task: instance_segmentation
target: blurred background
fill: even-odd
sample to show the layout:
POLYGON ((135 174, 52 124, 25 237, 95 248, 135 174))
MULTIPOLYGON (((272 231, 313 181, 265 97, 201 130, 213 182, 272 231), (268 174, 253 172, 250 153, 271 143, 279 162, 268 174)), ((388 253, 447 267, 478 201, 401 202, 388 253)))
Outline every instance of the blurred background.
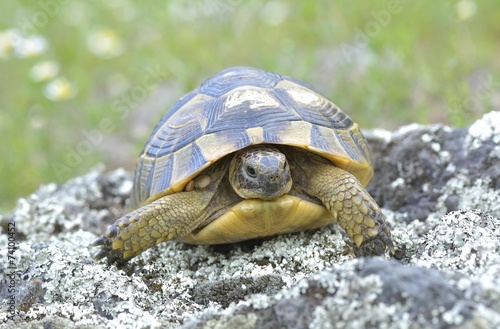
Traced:
POLYGON ((41 184, 52 182, 60 183, 87 172, 101 162, 110 170, 121 166, 132 171, 136 158, 151 131, 161 117, 177 99, 220 70, 233 65, 255 66, 304 80, 329 97, 365 129, 382 128, 392 130, 409 123, 435 124, 440 123, 464 128, 483 114, 500 107, 500 2, 493 0, 477 1, 467 0, 424 1, 398 0, 381 1, 191 0, 169 0, 137 2, 132 0, 82 1, 67 0, 13 1, 0 0, 0 212, 11 211, 17 198, 31 193, 41 184))

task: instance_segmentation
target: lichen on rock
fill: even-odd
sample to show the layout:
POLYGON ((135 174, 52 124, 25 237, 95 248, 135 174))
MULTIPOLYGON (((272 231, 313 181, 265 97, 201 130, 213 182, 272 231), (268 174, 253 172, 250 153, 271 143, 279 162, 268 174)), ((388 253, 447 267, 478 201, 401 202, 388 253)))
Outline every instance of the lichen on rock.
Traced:
MULTIPOLYGON (((174 242, 163 243, 135 258, 122 268, 91 260, 95 249, 89 245, 109 224, 126 211, 126 203, 131 187, 131 174, 121 170, 107 172, 101 167, 61 185, 47 184, 27 198, 20 199, 14 212, 1 216, 2 233, 6 232, 9 223, 15 223, 17 248, 13 254, 16 278, 15 312, 9 313, 8 262, 3 262, 0 296, 3 301, 0 322, 2 328, 107 328, 111 327, 160 328, 279 328, 348 328, 371 327, 400 328, 489 328, 500 327, 500 207, 498 202, 500 195, 500 112, 490 112, 466 129, 455 129, 440 125, 427 126, 411 125, 392 132, 378 130, 366 133, 373 155, 376 172, 369 191, 383 209, 391 226, 396 249, 395 259, 375 258, 354 258, 343 234, 336 224, 322 229, 221 246, 195 246, 174 242)), ((8 245, 8 234, 1 234, 0 245, 8 245)), ((0 249, 2 259, 7 260, 7 248, 0 249)))

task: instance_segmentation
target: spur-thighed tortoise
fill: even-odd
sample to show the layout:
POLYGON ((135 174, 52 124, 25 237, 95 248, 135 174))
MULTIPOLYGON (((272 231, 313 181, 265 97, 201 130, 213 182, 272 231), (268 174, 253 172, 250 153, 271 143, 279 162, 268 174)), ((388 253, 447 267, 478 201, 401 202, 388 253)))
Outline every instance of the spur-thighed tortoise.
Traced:
POLYGON ((381 255, 387 247, 394 251, 389 228, 379 207, 364 188, 372 178, 373 170, 366 142, 357 125, 340 109, 328 99, 296 79, 249 67, 234 67, 223 70, 181 99, 166 113, 149 138, 137 162, 131 203, 136 209, 116 221, 92 245, 101 247, 95 258, 121 263, 164 241, 173 239, 198 244, 222 244, 278 234, 318 228, 337 221, 352 240, 356 255, 381 255))

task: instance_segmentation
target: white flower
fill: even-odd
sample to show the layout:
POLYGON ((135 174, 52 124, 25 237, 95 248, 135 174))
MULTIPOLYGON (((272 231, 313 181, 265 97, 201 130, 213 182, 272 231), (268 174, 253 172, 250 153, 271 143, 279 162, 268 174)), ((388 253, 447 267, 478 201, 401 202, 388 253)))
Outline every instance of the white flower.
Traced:
POLYGON ((41 61, 36 64, 31 68, 30 72, 30 76, 32 80, 36 82, 49 80, 55 77, 59 72, 59 65, 54 61, 41 61))
POLYGON ((25 58, 35 57, 40 55, 46 51, 47 47, 47 42, 45 38, 39 35, 35 35, 26 38, 22 38, 17 41, 19 41, 15 46, 16 54, 18 57, 25 58))
POLYGON ((4 59, 9 58, 12 53, 14 52, 16 44, 18 44, 19 43, 21 39, 23 39, 19 31, 15 29, 10 29, 0 32, 0 59, 4 59))
POLYGON ((102 58, 111 58, 116 57, 120 55, 125 51, 125 47, 121 39, 116 32, 110 29, 106 28, 102 28, 97 30, 90 34, 87 40, 87 45, 89 50, 95 55, 102 58))
POLYGON ((50 82, 45 86, 44 93, 45 97, 51 100, 56 101, 60 101, 70 99, 76 95, 76 89, 70 81, 63 77, 58 77, 60 78, 55 79, 50 82))
POLYGON ((458 20, 466 20, 473 16, 476 12, 477 8, 477 6, 475 2, 471 0, 461 0, 455 4, 455 13, 458 20))

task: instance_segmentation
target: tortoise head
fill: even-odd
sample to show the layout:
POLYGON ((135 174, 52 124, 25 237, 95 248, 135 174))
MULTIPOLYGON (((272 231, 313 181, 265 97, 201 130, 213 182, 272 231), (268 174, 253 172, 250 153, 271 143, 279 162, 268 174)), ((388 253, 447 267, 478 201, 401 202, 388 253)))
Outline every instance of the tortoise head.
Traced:
POLYGON ((250 199, 254 198, 266 200, 273 200, 289 192, 292 185, 292 181, 289 167, 285 155, 275 148, 267 145, 263 145, 245 148, 236 153, 231 162, 229 170, 229 176, 230 182, 235 192, 241 197, 245 199, 250 199))

